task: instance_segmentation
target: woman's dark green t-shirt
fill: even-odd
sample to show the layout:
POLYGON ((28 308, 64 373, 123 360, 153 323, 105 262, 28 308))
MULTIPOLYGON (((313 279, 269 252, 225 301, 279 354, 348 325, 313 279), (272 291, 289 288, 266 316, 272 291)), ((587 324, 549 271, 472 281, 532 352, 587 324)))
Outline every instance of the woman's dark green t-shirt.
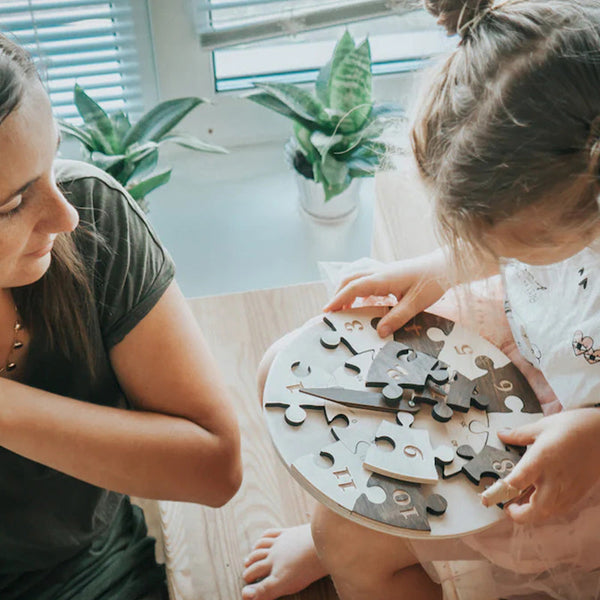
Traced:
MULTIPOLYGON (((29 385, 78 400, 114 407, 129 408, 109 362, 108 351, 125 337, 158 301, 175 276, 173 263, 136 205, 117 183, 101 171, 86 164, 72 161, 56 161, 56 177, 66 197, 80 213, 80 227, 95 234, 76 236, 76 243, 84 259, 93 290, 96 309, 89 327, 96 351, 96 379, 93 383, 76 358, 69 360, 42 340, 31 339, 22 381, 29 385)), ((122 495, 99 488, 22 457, 0 447, 0 585, 26 572, 48 570, 85 553, 94 540, 107 535, 126 501, 122 495)))

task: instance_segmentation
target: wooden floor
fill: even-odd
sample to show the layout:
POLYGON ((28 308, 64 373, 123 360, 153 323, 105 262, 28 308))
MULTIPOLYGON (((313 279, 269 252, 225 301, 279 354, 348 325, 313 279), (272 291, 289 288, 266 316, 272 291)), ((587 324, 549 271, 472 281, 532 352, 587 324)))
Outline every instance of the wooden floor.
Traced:
MULTIPOLYGON (((216 509, 182 503, 159 502, 159 516, 154 505, 146 503, 145 507, 151 527, 156 532, 157 516, 162 522, 162 540, 169 570, 171 600, 234 600, 240 597, 242 564, 253 543, 266 528, 285 527, 308 522, 313 504, 312 498, 301 489, 284 467, 275 453, 264 423, 256 390, 256 371, 262 355, 271 343, 319 312, 326 299, 324 284, 316 283, 277 289, 190 300, 191 305, 209 345, 222 370, 229 378, 231 396, 237 408, 242 437, 242 452, 244 463, 244 482, 239 492, 224 508, 216 509)), ((330 581, 326 578, 299 594, 288 597, 296 600, 336 600, 337 596, 330 581)))

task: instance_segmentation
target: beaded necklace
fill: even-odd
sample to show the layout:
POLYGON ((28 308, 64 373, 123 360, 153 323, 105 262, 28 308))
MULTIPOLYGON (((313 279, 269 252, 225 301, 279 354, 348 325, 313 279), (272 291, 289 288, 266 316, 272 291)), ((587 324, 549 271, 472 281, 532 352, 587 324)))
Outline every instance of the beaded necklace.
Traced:
POLYGON ((16 350, 20 349, 23 345, 23 343, 19 338, 19 334, 22 329, 22 325, 17 307, 15 305, 16 318, 13 330, 14 332, 12 345, 6 360, 6 364, 0 368, 0 376, 14 370, 17 366, 17 365, 13 357, 16 350))

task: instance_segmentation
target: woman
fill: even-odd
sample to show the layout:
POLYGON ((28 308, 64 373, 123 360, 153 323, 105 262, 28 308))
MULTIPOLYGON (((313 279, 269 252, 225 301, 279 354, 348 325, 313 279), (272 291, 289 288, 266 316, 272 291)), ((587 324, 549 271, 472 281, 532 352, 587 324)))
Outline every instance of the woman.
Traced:
POLYGON ((164 569, 155 564, 152 539, 147 538, 142 512, 131 507, 126 494, 222 506, 236 491, 241 481, 239 433, 224 385, 175 280, 172 262, 130 198, 114 180, 85 164, 54 162, 59 138, 48 98, 26 52, 5 38, 0 36, 0 472, 0 598, 7 599, 160 599, 165 592, 164 569))

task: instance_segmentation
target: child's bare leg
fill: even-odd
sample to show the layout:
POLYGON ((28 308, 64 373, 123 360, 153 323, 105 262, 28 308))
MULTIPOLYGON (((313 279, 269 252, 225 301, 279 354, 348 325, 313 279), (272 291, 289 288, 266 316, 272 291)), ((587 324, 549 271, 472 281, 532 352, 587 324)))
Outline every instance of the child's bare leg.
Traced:
POLYGON ((271 365, 277 354, 292 342, 294 338, 298 336, 303 331, 317 322, 322 321, 322 316, 317 316, 312 318, 301 327, 288 333, 278 340, 273 343, 266 351, 262 358, 257 371, 257 383, 258 397, 262 406, 262 398, 267 377, 271 365))
POLYGON ((331 575, 341 600, 437 600, 442 598, 441 587, 434 583, 418 563, 404 539, 372 530, 338 515, 320 505, 316 508, 312 521, 312 531, 317 553, 325 570, 331 575))

